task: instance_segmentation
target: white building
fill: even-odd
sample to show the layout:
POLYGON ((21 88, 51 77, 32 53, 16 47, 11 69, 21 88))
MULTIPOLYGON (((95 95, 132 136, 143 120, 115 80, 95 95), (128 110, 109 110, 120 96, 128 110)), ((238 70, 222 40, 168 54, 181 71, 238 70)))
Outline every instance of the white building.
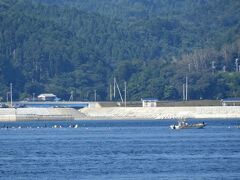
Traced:
POLYGON ((38 100, 41 101, 54 101, 58 100, 57 96, 53 94, 41 94, 38 96, 38 100))
POLYGON ((240 98, 226 98, 228 99, 223 99, 221 100, 222 104, 222 106, 240 106, 240 98))
POLYGON ((142 103, 142 107, 157 107, 157 105, 158 99, 152 98, 143 98, 145 99, 141 99, 142 103))

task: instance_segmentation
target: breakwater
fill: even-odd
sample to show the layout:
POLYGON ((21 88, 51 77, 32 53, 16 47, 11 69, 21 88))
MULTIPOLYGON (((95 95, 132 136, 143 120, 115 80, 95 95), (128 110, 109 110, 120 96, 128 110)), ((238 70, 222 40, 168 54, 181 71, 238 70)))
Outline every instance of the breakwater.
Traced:
POLYGON ((205 119, 209 119, 213 118, 215 119, 240 118, 240 106, 199 106, 197 107, 125 107, 97 107, 85 108, 78 110, 70 108, 16 108, 18 109, 10 108, 0 108, 0 121, 9 121, 32 120, 88 120, 95 119, 93 120, 104 119, 112 120, 117 119, 173 119, 182 118, 205 119))

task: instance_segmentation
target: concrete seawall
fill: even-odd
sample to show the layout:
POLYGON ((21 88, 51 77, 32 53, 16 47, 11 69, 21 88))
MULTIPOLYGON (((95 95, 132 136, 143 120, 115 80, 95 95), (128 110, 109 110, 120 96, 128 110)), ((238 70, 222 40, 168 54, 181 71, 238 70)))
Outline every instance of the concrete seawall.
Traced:
POLYGON ((80 111, 70 108, 16 108, 18 109, 10 108, 0 108, 0 121, 9 121, 32 120, 89 120, 106 119, 110 120, 119 119, 175 119, 185 117, 185 118, 206 119, 217 118, 215 119, 240 118, 240 106, 200 106, 198 107, 151 107, 147 108, 139 107, 101 107, 85 108, 78 110, 80 111))
POLYGON ((0 121, 12 121, 31 120, 75 120, 76 116, 78 118, 84 117, 84 115, 80 112, 74 109, 70 108, 16 108, 18 109, 10 108, 0 108, 0 121))
POLYGON ((240 118, 240 106, 199 106, 197 107, 144 107, 146 108, 140 107, 126 107, 128 108, 123 107, 89 108, 85 108, 80 110, 80 112, 86 115, 86 117, 90 118, 102 119, 100 118, 117 119, 174 119, 183 117, 190 118, 202 119, 203 118, 219 118, 223 119, 230 118, 240 118))

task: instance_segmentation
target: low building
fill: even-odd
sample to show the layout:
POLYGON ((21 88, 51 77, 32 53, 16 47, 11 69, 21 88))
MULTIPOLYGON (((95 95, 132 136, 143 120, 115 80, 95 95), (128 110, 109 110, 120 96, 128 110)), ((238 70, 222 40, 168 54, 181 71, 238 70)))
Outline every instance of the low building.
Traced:
POLYGON ((16 102, 15 104, 15 107, 34 108, 70 108, 79 109, 87 107, 91 106, 89 104, 91 103, 87 102, 80 102, 74 101, 76 102, 62 101, 30 101, 24 101, 20 102, 16 102))
POLYGON ((222 99, 221 101, 223 106, 240 106, 240 98, 229 98, 225 99, 222 99))
POLYGON ((56 101, 60 99, 58 98, 57 97, 57 96, 53 94, 41 94, 38 96, 38 100, 41 101, 56 101))
POLYGON ((157 107, 157 105, 158 99, 154 98, 143 98, 145 99, 141 99, 142 103, 142 107, 157 107))

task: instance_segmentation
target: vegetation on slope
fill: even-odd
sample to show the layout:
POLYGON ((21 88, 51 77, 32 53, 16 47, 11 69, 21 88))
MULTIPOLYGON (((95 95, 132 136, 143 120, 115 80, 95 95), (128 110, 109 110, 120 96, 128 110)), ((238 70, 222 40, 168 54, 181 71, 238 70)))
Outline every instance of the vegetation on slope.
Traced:
POLYGON ((236 72, 235 60, 240 56, 240 25, 238 9, 240 8, 240 2, 236 0, 231 1, 223 0, 206 1, 202 0, 193 1, 187 0, 180 1, 174 0, 169 1, 141 0, 136 1, 128 0, 115 1, 111 0, 66 1, 42 0, 0 0, 0 96, 2 100, 6 100, 6 95, 9 90, 9 84, 14 83, 14 99, 21 99, 44 92, 51 92, 66 100, 68 99, 72 91, 76 100, 93 100, 95 90, 98 100, 109 100, 109 86, 115 75, 119 83, 121 90, 123 90, 123 81, 127 81, 128 87, 128 97, 132 100, 138 100, 142 97, 155 97, 161 99, 182 99, 182 88, 186 74, 189 79, 189 98, 194 99, 215 99, 240 96, 240 72, 236 72))

